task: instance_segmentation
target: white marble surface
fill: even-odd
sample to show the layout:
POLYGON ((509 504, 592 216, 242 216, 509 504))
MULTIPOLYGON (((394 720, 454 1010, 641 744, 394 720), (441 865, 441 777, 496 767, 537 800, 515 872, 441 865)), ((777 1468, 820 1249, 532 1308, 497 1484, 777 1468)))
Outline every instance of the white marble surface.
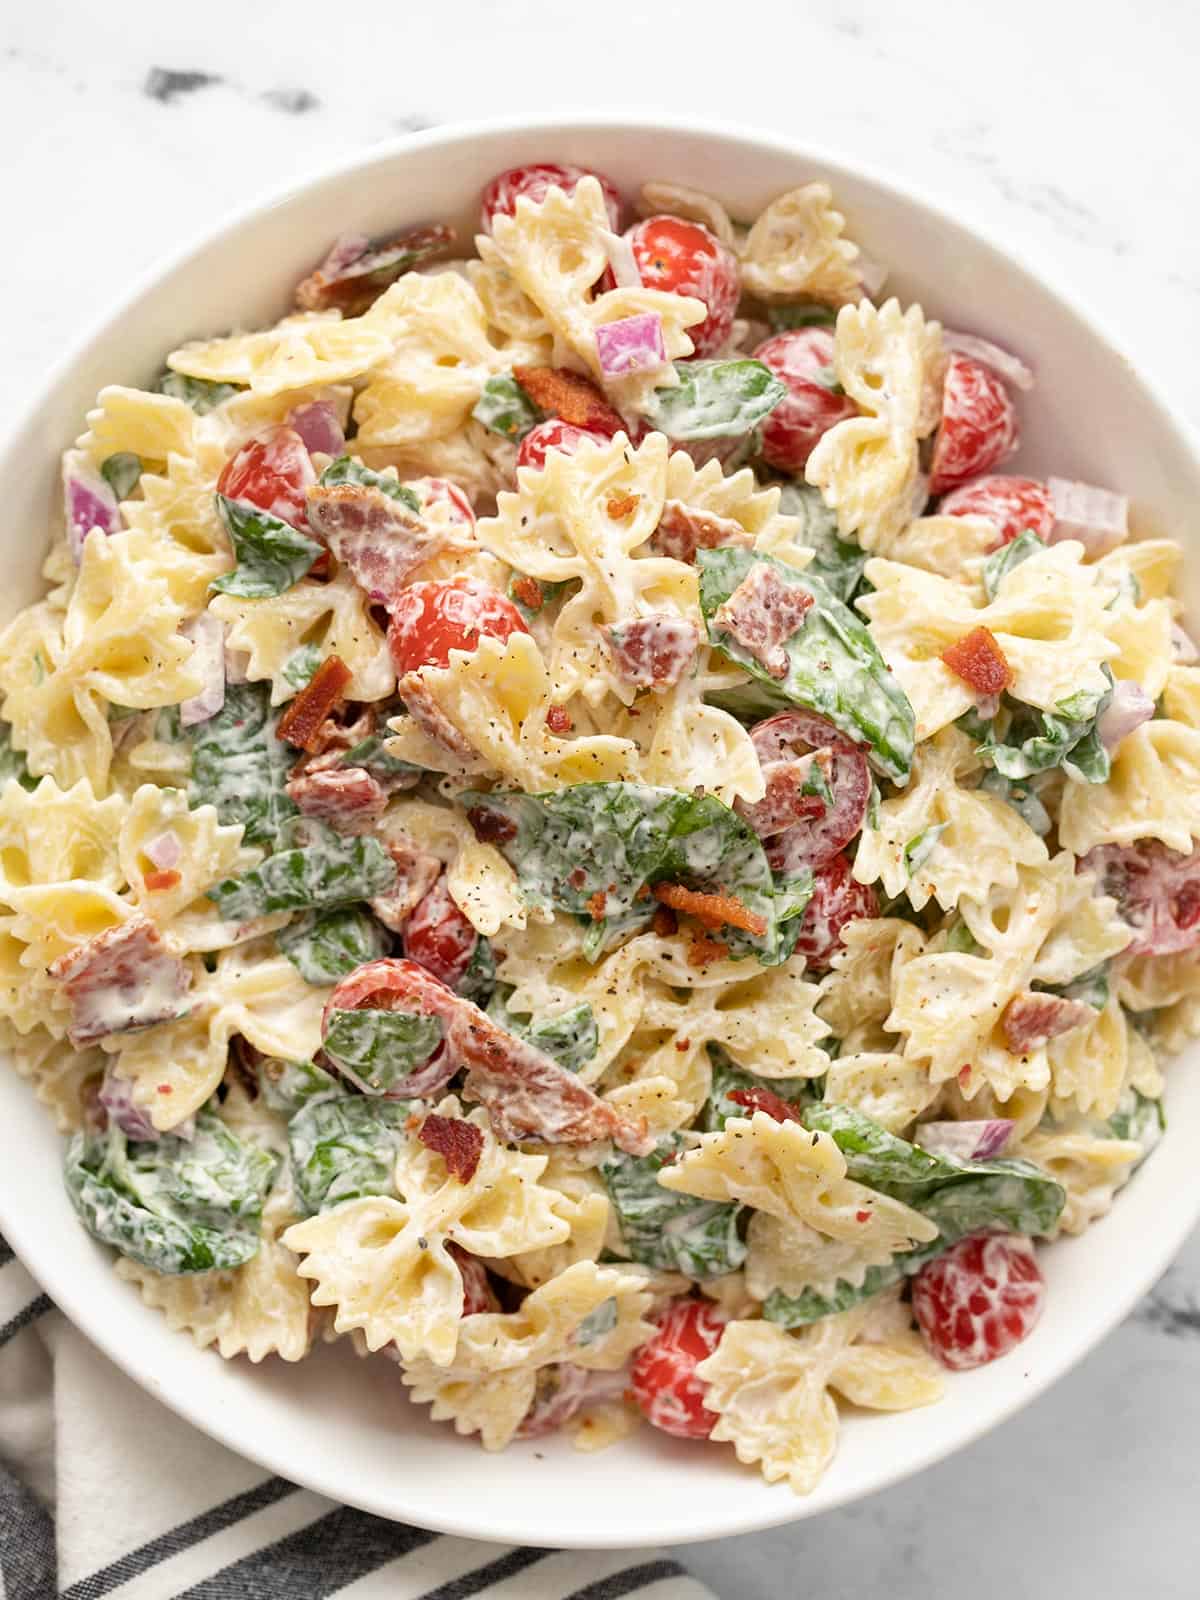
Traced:
MULTIPOLYGON (((0 146, 5 152, 7 338, 0 380, 0 424, 18 415, 28 389, 134 275, 259 192, 407 128, 518 110, 654 108, 740 120, 808 137, 892 171, 991 227, 1095 308, 1193 422, 1200 424, 1200 232, 1196 227, 1200 13, 1186 0, 1001 0, 994 4, 883 0, 760 0, 754 11, 725 0, 627 0, 583 7, 560 0, 361 0, 351 9, 311 0, 209 0, 187 7, 160 0, 44 0, 0 12, 0 146)), ((769 1600, 803 1591, 838 1600, 887 1594, 901 1600, 965 1590, 977 1600, 1154 1593, 1163 1600, 1197 1595, 1194 1504, 1200 1454, 1200 1237, 1194 1237, 1173 1270, 1128 1322, 1067 1379, 1017 1419, 939 1468, 848 1510, 772 1533, 695 1548, 687 1557, 725 1600, 769 1600)))

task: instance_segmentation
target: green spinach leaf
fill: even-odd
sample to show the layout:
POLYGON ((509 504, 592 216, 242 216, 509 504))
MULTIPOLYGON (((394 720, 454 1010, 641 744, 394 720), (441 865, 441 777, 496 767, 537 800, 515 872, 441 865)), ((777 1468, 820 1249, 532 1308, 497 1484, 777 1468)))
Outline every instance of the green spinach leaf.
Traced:
POLYGON ((835 512, 827 506, 819 489, 794 483, 782 485, 779 508, 781 513, 801 518, 802 526, 796 541, 815 552, 813 560, 805 570, 820 578, 839 601, 849 606, 861 583, 868 554, 859 545, 840 536, 835 512))
POLYGON ((495 991, 488 1006, 488 1014, 509 1032, 528 1041, 569 1071, 577 1072, 596 1055, 599 1042, 598 1027, 591 1007, 586 1001, 550 1017, 535 1018, 510 1011, 506 1002, 512 991, 511 986, 501 986, 508 992, 495 991))
POLYGON ((318 913, 310 912, 292 922, 277 934, 278 945, 307 982, 316 985, 333 984, 358 966, 386 955, 391 945, 386 932, 364 907, 349 905, 318 913))
POLYGON ((317 842, 279 852, 235 878, 223 879, 205 892, 225 920, 243 922, 277 911, 330 909, 345 906, 380 895, 395 884, 396 866, 385 847, 374 836, 340 837, 328 830, 317 842))
POLYGON ((440 1019, 399 1011, 365 1009, 335 1010, 327 1014, 323 1050, 367 1095, 385 1095, 426 1063, 442 1042, 443 1030, 440 1019))
POLYGON ((395 1156, 405 1137, 404 1126, 413 1109, 407 1102, 371 1099, 353 1094, 337 1098, 313 1099, 292 1116, 288 1126, 288 1144, 297 1202, 308 1216, 350 1199, 392 1193, 395 1156))
POLYGON ((219 493, 216 498, 219 517, 230 539, 237 564, 233 570, 213 579, 210 589, 246 598, 264 598, 278 596, 294 586, 310 568, 324 547, 285 521, 246 501, 231 499, 219 493))
POLYGON ((376 472, 348 455, 342 455, 329 464, 322 473, 319 481, 322 486, 349 484, 375 489, 414 512, 421 511, 421 502, 416 492, 390 473, 376 472))
POLYGON ((490 431, 518 443, 542 420, 545 414, 530 398, 511 373, 499 373, 489 378, 484 385, 479 399, 472 411, 472 416, 490 431))
POLYGON ((118 452, 109 456, 101 463, 100 472, 119 501, 127 500, 137 486, 143 471, 143 465, 140 457, 133 452, 118 452))
POLYGON ((155 386, 159 392, 184 401, 199 415, 204 415, 243 391, 239 386, 191 377, 168 370, 162 374, 155 386))
POLYGON ((743 1264, 747 1250, 737 1228, 742 1206, 705 1200, 664 1189, 658 1183, 658 1173, 676 1157, 684 1142, 680 1134, 661 1137, 655 1151, 642 1159, 620 1154, 602 1164, 600 1169, 618 1218, 625 1247, 634 1261, 663 1270, 676 1271, 701 1279, 723 1275, 738 1269, 743 1264))
POLYGON ((192 736, 192 764, 190 802, 193 806, 213 804, 224 824, 243 823, 246 843, 271 847, 285 823, 298 810, 285 791, 294 756, 288 746, 276 737, 277 712, 271 707, 269 684, 227 684, 224 707, 213 717, 195 727, 192 736))
POLYGON ((687 441, 734 437, 751 432, 788 394, 787 385, 760 362, 750 359, 712 359, 675 362, 678 386, 653 390, 646 411, 647 424, 673 440, 687 441))
POLYGON ((257 1077, 261 1092, 268 1107, 290 1118, 304 1106, 315 1100, 341 1097, 348 1092, 336 1078, 312 1061, 293 1062, 275 1058, 265 1058, 257 1064, 257 1077))

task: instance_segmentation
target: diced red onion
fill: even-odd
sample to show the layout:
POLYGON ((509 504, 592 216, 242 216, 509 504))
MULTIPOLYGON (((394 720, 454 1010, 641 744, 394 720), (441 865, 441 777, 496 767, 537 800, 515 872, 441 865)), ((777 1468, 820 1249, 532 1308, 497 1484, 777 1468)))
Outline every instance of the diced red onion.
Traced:
POLYGON ((598 326, 596 330, 597 351, 602 372, 606 377, 615 378, 663 369, 667 363, 661 316, 655 312, 639 314, 598 326))
POLYGON ((960 1160, 984 1160, 999 1155, 1009 1142, 1015 1125, 1013 1121, 1006 1119, 975 1120, 930 1122, 918 1125, 913 1141, 929 1154, 949 1157, 960 1160))
POLYGON ((981 337, 949 329, 943 333, 943 345, 948 350, 977 361, 990 368, 1015 388, 1026 392, 1034 387, 1035 377, 1032 369, 1016 355, 981 337))
MULTIPOLYGON (((97 1097, 107 1116, 128 1138, 140 1142, 157 1142, 163 1135, 154 1126, 147 1112, 135 1105, 132 1096, 133 1086, 130 1081, 117 1076, 111 1069, 107 1069, 100 1084, 97 1097)), ((172 1136, 190 1140, 194 1135, 195 1124, 194 1117, 190 1117, 169 1131, 172 1136)))
POLYGON ((314 401, 291 410, 287 418, 287 425, 297 432, 310 452, 321 452, 333 456, 339 455, 345 447, 345 437, 342 425, 332 406, 326 401, 314 401))
POLYGON ((642 280, 631 243, 627 238, 614 232, 606 237, 605 244, 608 259, 614 282, 621 288, 642 288, 642 280))
POLYGON ((182 702, 180 708, 180 722, 182 726, 191 726, 208 720, 224 707, 226 682, 224 635, 224 624, 209 612, 197 616, 183 631, 195 644, 191 663, 201 672, 202 686, 198 694, 182 702))
POLYGON ((1121 680, 1116 683, 1109 703, 1097 720, 1097 732, 1106 749, 1112 751, 1125 737, 1154 716, 1155 706, 1140 684, 1131 680, 1121 680))
POLYGON ((1051 543, 1072 539, 1080 541, 1090 556, 1096 558, 1125 542, 1128 537, 1128 497, 1088 484, 1050 476, 1048 482, 1056 519, 1050 538, 1051 543))
POLYGON ((248 681, 249 651, 232 648, 226 645, 224 653, 226 683, 234 685, 244 684, 248 681))
POLYGON ((81 450, 67 450, 63 456, 62 471, 66 528, 70 552, 76 565, 81 562, 84 542, 89 533, 97 528, 106 536, 116 532, 122 527, 119 505, 114 491, 81 450))
POLYGON ((366 235, 355 233, 345 233, 338 236, 321 266, 322 272, 329 278, 337 276, 364 255, 370 247, 370 240, 366 235))
POLYGON ((172 829, 167 829, 162 833, 145 842, 141 849, 155 867, 165 871, 176 866, 182 855, 182 844, 177 833, 172 829))

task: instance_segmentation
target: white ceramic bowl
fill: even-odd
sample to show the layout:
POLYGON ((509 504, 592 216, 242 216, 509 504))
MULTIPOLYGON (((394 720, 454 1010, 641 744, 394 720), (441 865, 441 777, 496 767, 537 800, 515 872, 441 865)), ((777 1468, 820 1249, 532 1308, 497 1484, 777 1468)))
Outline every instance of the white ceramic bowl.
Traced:
MULTIPOLYGON (((117 1364, 172 1408, 240 1453, 337 1500, 436 1529, 505 1542, 591 1547, 681 1542, 752 1531, 847 1503, 936 1461, 1001 1422, 1067 1370, 1120 1320, 1168 1262, 1200 1213, 1193 1152, 1200 1129, 1200 1073, 1175 1070, 1168 1093, 1171 1133, 1100 1225, 1046 1249, 1047 1307, 1037 1330, 1010 1358, 950 1379, 943 1403, 911 1414, 846 1417, 838 1457, 816 1492, 804 1501, 737 1464, 730 1449, 677 1441, 650 1429, 601 1455, 576 1454, 565 1440, 537 1440, 491 1456, 409 1404, 395 1368, 384 1359, 356 1360, 346 1340, 293 1367, 272 1358, 257 1367, 197 1350, 112 1273, 108 1255, 77 1224, 60 1181, 61 1142, 23 1082, 0 1072, 4 1159, 0 1190, 0 1228, 61 1309, 117 1364)), ((1155 393, 1093 323, 980 233, 902 188, 810 149, 762 135, 653 120, 486 124, 410 136, 253 208, 154 275, 63 366, 0 457, 7 509, 3 529, 5 617, 37 596, 45 530, 57 513, 58 453, 79 431, 94 394, 105 382, 151 383, 166 351, 188 338, 268 323, 286 311, 291 289, 340 229, 377 234, 400 225, 447 217, 472 236, 481 186, 500 169, 535 159, 568 160, 607 171, 629 195, 644 178, 667 178, 717 193, 737 216, 749 216, 780 191, 817 177, 831 182, 854 239, 891 270, 888 288, 952 325, 1008 341, 1037 366, 1038 387, 1021 401, 1026 442, 1017 466, 1080 477, 1129 492, 1143 528, 1189 538, 1200 493, 1200 456, 1155 393)))

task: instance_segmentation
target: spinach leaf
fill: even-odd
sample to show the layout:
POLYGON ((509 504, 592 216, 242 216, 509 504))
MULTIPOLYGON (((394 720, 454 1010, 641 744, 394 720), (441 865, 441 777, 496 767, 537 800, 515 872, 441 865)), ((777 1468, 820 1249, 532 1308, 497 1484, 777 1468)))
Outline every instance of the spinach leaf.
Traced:
POLYGON ((663 1270, 678 1271, 694 1278, 716 1277, 736 1270, 743 1264, 747 1250, 737 1230, 742 1206, 700 1199, 661 1188, 657 1174, 674 1160, 684 1143, 681 1134, 660 1137, 656 1150, 642 1159, 618 1153, 599 1168, 618 1218, 625 1247, 634 1261, 663 1270))
POLYGON ((710 1044, 707 1048, 713 1064, 712 1084, 709 1096, 701 1113, 701 1124, 705 1132, 720 1131, 731 1117, 745 1118, 751 1114, 748 1108, 728 1098, 732 1091, 759 1088, 766 1088, 791 1104, 801 1106, 814 1098, 815 1080, 803 1078, 765 1079, 737 1068, 720 1046, 710 1044))
POLYGON ((1030 1235, 1052 1234, 1066 1199, 1064 1189, 1038 1167, 1018 1158, 971 1162, 931 1154, 883 1129, 871 1119, 848 1107, 821 1102, 803 1108, 804 1126, 831 1134, 846 1159, 848 1177, 912 1206, 932 1220, 940 1230, 936 1240, 894 1257, 890 1263, 869 1269, 861 1286, 843 1283, 828 1297, 809 1291, 793 1298, 775 1291, 764 1304, 763 1316, 786 1326, 798 1326, 843 1309, 909 1276, 963 1237, 992 1227, 1030 1235))
POLYGON ((1009 780, 1022 780, 1060 766, 1075 780, 1096 783, 1107 781, 1112 763, 1097 730, 1098 717, 1111 699, 1111 690, 1104 694, 1081 693, 1060 702, 1053 713, 1010 701, 1011 720, 1002 740, 997 737, 993 720, 987 737, 975 748, 979 759, 1009 780))
POLYGON ((289 655, 282 669, 282 676, 289 685, 298 692, 309 683, 321 664, 323 657, 321 647, 313 641, 299 647, 289 655))
POLYGON ((243 823, 246 843, 271 846, 286 820, 296 814, 296 807, 284 791, 294 757, 287 745, 276 737, 277 712, 271 708, 269 684, 227 684, 224 707, 213 717, 195 727, 192 736, 193 759, 189 800, 192 805, 214 804, 223 824, 243 823))
POLYGON ((774 305, 767 307, 767 320, 774 331, 786 331, 798 328, 813 326, 833 327, 836 323, 836 311, 831 307, 815 302, 802 302, 774 305))
POLYGON ((577 1072, 596 1055, 599 1041, 598 1027, 591 1007, 586 1001, 553 1016, 538 1019, 512 1012, 506 1002, 512 991, 511 986, 496 989, 488 1006, 488 1014, 509 1032, 528 1041, 569 1071, 577 1072))
POLYGON ((988 769, 978 784, 981 791, 994 794, 1012 807, 1038 837, 1045 837, 1053 827, 1052 819, 1032 785, 1006 778, 994 769, 988 769))
POLYGON ((399 1011, 365 1009, 335 1010, 327 1014, 323 1049, 334 1063, 368 1095, 384 1095, 427 1062, 442 1041, 443 1029, 440 1019, 399 1011))
POLYGON ((518 443, 542 420, 545 414, 531 399, 510 373, 502 373, 491 376, 484 385, 479 399, 471 413, 474 418, 490 431, 518 443))
POLYGON ((14 748, 12 741, 12 729, 9 723, 0 720, 0 787, 10 779, 15 779, 24 789, 32 791, 40 781, 29 773, 25 753, 14 748))
POLYGON ((277 933, 277 943, 306 981, 315 985, 333 984, 358 966, 386 955, 391 944, 384 929, 364 907, 350 905, 319 913, 309 912, 277 933))
POLYGON ((420 512, 421 502, 417 493, 391 474, 374 471, 348 455, 342 455, 329 464, 322 473, 319 481, 322 486, 350 484, 378 490, 389 498, 399 502, 412 512, 420 512))
POLYGON ((732 437, 751 432, 788 394, 787 385, 760 362, 750 359, 712 359, 674 362, 678 386, 653 390, 645 413, 648 425, 671 439, 685 441, 732 437))
POLYGON ((384 750, 384 738, 379 735, 371 735, 349 750, 341 757, 341 765, 348 767, 360 767, 383 782, 392 779, 416 779, 423 775, 425 769, 392 756, 384 750))
POLYGON ((290 1118, 304 1106, 317 1099, 340 1097, 348 1093, 336 1078, 312 1061, 293 1062, 275 1058, 264 1058, 257 1065, 257 1076, 261 1092, 268 1107, 290 1118))
POLYGON ((101 474, 120 502, 127 499, 137 486, 143 471, 142 459, 133 452, 117 452, 105 458, 100 467, 101 474))
POLYGON ((289 1120, 288 1142, 296 1199, 306 1215, 313 1215, 351 1198, 393 1193, 393 1170, 396 1154, 405 1136, 403 1127, 413 1108, 407 1102, 369 1099, 355 1095, 310 1100, 289 1120))
POLYGON ((864 623, 818 578, 778 560, 743 548, 720 547, 697 552, 701 604, 711 644, 750 674, 752 682, 713 697, 716 703, 739 715, 768 715, 798 703, 824 716, 849 737, 869 746, 872 764, 899 785, 907 783, 914 749, 915 719, 911 705, 888 668, 864 623), (783 646, 789 660, 785 677, 777 680, 732 636, 713 626, 712 617, 756 565, 766 561, 787 585, 808 592, 815 601, 797 632, 783 646))
POLYGON ((669 789, 621 782, 577 784, 551 794, 531 795, 518 792, 467 792, 461 798, 474 822, 480 822, 516 871, 523 896, 535 907, 563 909, 608 924, 631 918, 640 923, 648 915, 644 886, 660 881, 687 882, 694 888, 734 895, 749 912, 762 918, 766 929, 761 936, 724 927, 720 935, 735 953, 755 952, 764 964, 776 964, 791 953, 811 890, 811 873, 776 883, 758 837, 731 809, 712 796, 696 797, 669 789))
POLYGON ((1073 981, 1062 985, 1034 984, 1034 989, 1079 1001, 1091 1006, 1098 1011, 1102 1011, 1108 1003, 1111 989, 1108 973, 1108 963, 1103 963, 1073 981))
POLYGON ((904 848, 904 865, 910 877, 916 871, 930 858, 948 824, 931 824, 908 841, 904 848))
POLYGON ((839 536, 836 514, 826 504, 818 489, 794 483, 782 485, 779 506, 780 513, 800 518, 802 523, 797 542, 814 550, 814 558, 806 570, 820 578, 839 601, 848 606, 860 585, 868 554, 858 545, 839 536))
POLYGON ((278 852, 238 877, 222 880, 205 892, 226 921, 245 922, 276 911, 323 909, 345 906, 380 895, 396 883, 396 865, 383 845, 374 836, 340 837, 327 830, 315 843, 278 852))
POLYGON ((982 570, 983 582, 989 601, 994 599, 1004 578, 1025 561, 1047 548, 1043 541, 1031 530, 1025 530, 1009 543, 1001 547, 985 560, 982 570))
POLYGON ((243 391, 239 386, 191 377, 168 370, 162 374, 156 385, 157 391, 186 402, 198 415, 204 415, 243 391))
POLYGON ((237 564, 233 570, 213 580, 210 589, 247 598, 276 597, 292 587, 304 576, 324 547, 282 519, 246 501, 235 500, 218 493, 216 499, 219 517, 230 539, 237 564))
POLYGON ((113 1124, 104 1135, 76 1134, 68 1147, 65 1165, 65 1187, 76 1211, 91 1235, 160 1273, 178 1274, 236 1267, 253 1257, 258 1251, 263 1198, 275 1175, 277 1157, 239 1138, 210 1110, 200 1111, 192 1140, 167 1136, 155 1142, 132 1142, 113 1124))
POLYGON ((482 1008, 486 1008, 493 995, 496 983, 496 971, 495 960, 490 942, 486 937, 478 935, 466 970, 456 986, 456 992, 482 1008))
POLYGON ((1144 1095, 1138 1090, 1127 1088, 1122 1094, 1117 1109, 1110 1118, 1107 1125, 1114 1138, 1134 1141, 1141 1145, 1143 1151, 1135 1164, 1135 1169, 1143 1163, 1157 1146, 1166 1130, 1166 1116, 1162 1101, 1144 1095))

